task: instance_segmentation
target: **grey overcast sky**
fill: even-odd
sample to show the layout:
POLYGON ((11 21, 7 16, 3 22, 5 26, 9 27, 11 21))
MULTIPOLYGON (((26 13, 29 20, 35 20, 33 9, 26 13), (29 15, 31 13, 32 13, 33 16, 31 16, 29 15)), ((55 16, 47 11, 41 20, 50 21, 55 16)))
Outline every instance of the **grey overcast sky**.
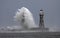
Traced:
POLYGON ((0 0, 0 26, 12 25, 16 25, 15 24, 13 20, 14 18, 12 17, 16 14, 15 13, 19 8, 24 7, 28 8, 32 13, 34 17, 34 19, 37 25, 39 24, 39 12, 41 11, 39 11, 42 7, 45 13, 45 17, 44 18, 45 22, 45 26, 51 28, 55 29, 56 30, 60 30, 60 0, 0 0))

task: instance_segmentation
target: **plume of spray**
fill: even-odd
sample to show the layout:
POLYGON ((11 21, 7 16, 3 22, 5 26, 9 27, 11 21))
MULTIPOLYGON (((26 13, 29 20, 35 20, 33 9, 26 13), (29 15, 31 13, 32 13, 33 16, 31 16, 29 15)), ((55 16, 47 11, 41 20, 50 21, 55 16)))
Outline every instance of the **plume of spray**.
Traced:
POLYGON ((32 13, 25 7, 20 8, 22 9, 18 9, 18 12, 17 10, 15 17, 14 15, 15 20, 19 22, 21 25, 22 26, 25 28, 29 29, 31 28, 35 28, 39 27, 35 24, 32 13))

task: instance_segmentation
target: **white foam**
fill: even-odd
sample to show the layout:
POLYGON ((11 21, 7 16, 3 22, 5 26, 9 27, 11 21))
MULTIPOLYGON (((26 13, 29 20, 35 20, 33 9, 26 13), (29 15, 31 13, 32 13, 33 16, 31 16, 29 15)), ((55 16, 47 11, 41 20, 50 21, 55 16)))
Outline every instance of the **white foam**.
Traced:
POLYGON ((15 16, 14 17, 16 21, 20 22, 21 25, 29 29, 30 28, 35 28, 39 27, 35 24, 32 13, 25 7, 20 8, 22 9, 18 9, 18 11, 17 11, 15 16), (23 15, 24 13, 24 18, 25 22, 23 24, 21 21, 23 18, 22 14, 23 15))

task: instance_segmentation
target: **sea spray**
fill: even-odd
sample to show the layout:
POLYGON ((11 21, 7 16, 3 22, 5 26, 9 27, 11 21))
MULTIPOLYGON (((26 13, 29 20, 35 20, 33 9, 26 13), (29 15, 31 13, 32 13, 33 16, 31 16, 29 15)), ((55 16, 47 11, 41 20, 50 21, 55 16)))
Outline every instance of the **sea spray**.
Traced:
POLYGON ((20 10, 19 8, 14 17, 14 19, 20 23, 21 25, 22 26, 24 27, 22 28, 28 28, 26 29, 35 28, 39 27, 35 24, 32 13, 25 7, 22 7, 20 10), (24 17, 23 18, 23 16, 24 16, 24 17), (23 21, 23 22, 22 23, 22 21, 23 21))

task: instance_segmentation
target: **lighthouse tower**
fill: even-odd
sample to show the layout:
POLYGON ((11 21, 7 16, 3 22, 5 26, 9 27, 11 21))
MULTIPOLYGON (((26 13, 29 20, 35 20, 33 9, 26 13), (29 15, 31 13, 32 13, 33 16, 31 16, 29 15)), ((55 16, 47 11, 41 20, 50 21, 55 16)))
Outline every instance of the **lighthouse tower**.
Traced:
POLYGON ((39 24, 40 28, 44 28, 44 12, 42 8, 40 11, 39 17, 40 15, 40 19, 39 24))
POLYGON ((42 32, 46 32, 49 31, 49 28, 46 28, 44 24, 44 13, 43 9, 41 9, 39 15, 40 16, 39 27, 42 32))

